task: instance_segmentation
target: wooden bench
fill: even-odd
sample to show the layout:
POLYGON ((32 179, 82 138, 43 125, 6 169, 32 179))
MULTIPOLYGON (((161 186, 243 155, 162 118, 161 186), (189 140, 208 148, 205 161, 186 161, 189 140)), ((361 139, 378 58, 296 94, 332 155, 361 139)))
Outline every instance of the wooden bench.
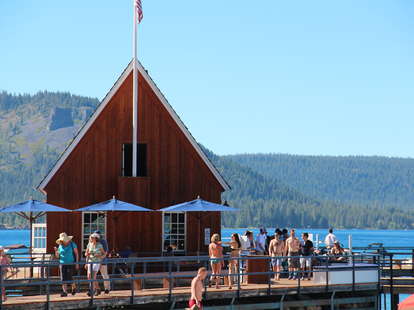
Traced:
MULTIPOLYGON (((171 272, 171 280, 168 272, 152 273, 142 273, 138 274, 128 275, 128 277, 144 277, 151 279, 157 278, 158 279, 162 279, 163 287, 167 289, 170 287, 170 279, 172 288, 176 285, 176 280, 181 279, 188 279, 190 280, 197 275, 197 271, 179 271, 177 272, 171 272)), ((142 290, 143 285, 142 285, 144 278, 133 279, 133 284, 134 290, 142 290)), ((228 285, 228 277, 226 274, 229 272, 226 270, 222 270, 224 285, 228 285)), ((208 277, 211 277, 211 272, 209 272, 208 277)))

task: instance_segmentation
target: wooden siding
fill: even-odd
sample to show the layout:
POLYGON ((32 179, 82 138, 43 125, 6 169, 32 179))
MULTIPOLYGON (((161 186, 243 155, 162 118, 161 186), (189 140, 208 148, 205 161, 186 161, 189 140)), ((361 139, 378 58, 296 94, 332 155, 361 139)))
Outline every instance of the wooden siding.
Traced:
MULTIPOLYGON (((173 204, 195 199, 198 195, 207 200, 220 203, 223 188, 197 153, 141 75, 139 81, 138 142, 147 144, 147 164, 148 178, 133 178, 121 177, 122 144, 132 142, 132 74, 130 74, 82 139, 47 185, 45 189, 48 202, 70 209, 75 209, 98 202, 110 199, 114 194, 118 199, 141 205, 154 210, 173 204)), ((118 215, 114 225, 109 217, 107 237, 110 244, 115 236, 118 249, 128 246, 141 253, 148 252, 157 253, 161 251, 162 235, 162 221, 160 213, 135 213, 132 212, 118 215)), ((58 234, 63 231, 75 236, 75 240, 80 246, 81 240, 81 225, 82 221, 80 213, 66 214, 48 213, 48 251, 51 251, 58 234)), ((196 216, 188 215, 187 220, 187 252, 195 252, 197 247, 198 221, 196 216)), ((204 244, 204 227, 210 227, 212 233, 220 232, 220 214, 211 213, 202 215, 202 222, 199 236, 203 238, 201 244, 204 244)))

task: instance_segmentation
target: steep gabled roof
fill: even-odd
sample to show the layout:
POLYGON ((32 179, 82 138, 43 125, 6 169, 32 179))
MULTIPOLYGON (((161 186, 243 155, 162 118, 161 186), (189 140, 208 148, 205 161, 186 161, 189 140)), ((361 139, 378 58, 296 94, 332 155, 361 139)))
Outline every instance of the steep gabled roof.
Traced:
MULTIPOLYGON (((98 106, 98 107, 64 151, 47 175, 41 182, 38 187, 38 189, 44 192, 44 189, 63 164, 70 154, 75 148, 104 109, 132 71, 133 63, 131 61, 113 86, 98 106)), ((176 113, 165 97, 144 68, 141 63, 137 62, 137 67, 140 74, 145 80, 158 98, 191 144, 210 170, 217 180, 225 190, 229 190, 231 188, 214 165, 208 158, 192 135, 176 113)))

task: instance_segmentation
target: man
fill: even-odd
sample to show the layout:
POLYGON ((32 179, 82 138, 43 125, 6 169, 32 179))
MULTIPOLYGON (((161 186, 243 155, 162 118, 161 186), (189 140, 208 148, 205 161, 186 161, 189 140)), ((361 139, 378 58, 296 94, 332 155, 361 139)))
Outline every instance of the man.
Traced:
POLYGON ((191 285, 191 296, 189 302, 189 308, 192 310, 198 310, 198 309, 202 310, 202 302, 203 282, 207 276, 207 270, 204 266, 198 269, 198 271, 197 276, 192 280, 191 285))
POLYGON ((286 241, 286 246, 285 253, 289 256, 288 260, 289 280, 296 279, 298 275, 297 274, 299 267, 299 259, 300 243, 299 239, 295 236, 295 230, 291 228, 290 236, 286 241))
POLYGON ((275 273, 274 278, 275 281, 279 281, 280 277, 280 273, 282 262, 282 255, 283 257, 285 248, 284 241, 281 240, 281 236, 282 234, 280 230, 275 232, 275 238, 271 240, 269 247, 269 254, 272 258, 271 262, 273 271, 275 273))
POLYGON ((328 234, 325 238, 325 244, 328 249, 331 249, 334 245, 337 240, 336 236, 333 234, 333 230, 331 227, 328 232, 328 234))
POLYGON ((313 243, 309 238, 309 234, 306 232, 302 234, 303 243, 301 248, 301 252, 302 256, 300 260, 300 262, 302 273, 302 280, 304 280, 306 276, 309 281, 310 279, 312 268, 312 257, 314 249, 313 247, 313 243))
POLYGON ((258 255, 264 255, 266 250, 267 234, 267 232, 265 228, 260 228, 260 231, 256 239, 256 250, 258 255))
MULTIPOLYGON (((61 280, 63 282, 71 282, 71 291, 72 295, 76 295, 76 286, 74 282, 73 283, 74 263, 79 262, 79 253, 76 244, 72 240, 74 236, 68 236, 65 232, 61 232, 56 242, 60 246, 54 248, 56 258, 58 258, 60 263, 60 267, 59 265, 61 280)), ((62 290, 61 297, 66 297, 68 294, 67 287, 67 283, 62 283, 62 290)), ((79 265, 75 264, 77 270, 79 269, 79 265)))
POLYGON ((93 232, 99 236, 98 242, 102 244, 102 246, 105 252, 105 257, 100 265, 99 271, 99 273, 100 271, 102 278, 107 281, 104 281, 105 294, 109 294, 110 290, 110 284, 108 272, 107 263, 107 259, 106 259, 109 253, 109 251, 108 242, 104 239, 102 238, 101 233, 99 230, 97 230, 93 232))

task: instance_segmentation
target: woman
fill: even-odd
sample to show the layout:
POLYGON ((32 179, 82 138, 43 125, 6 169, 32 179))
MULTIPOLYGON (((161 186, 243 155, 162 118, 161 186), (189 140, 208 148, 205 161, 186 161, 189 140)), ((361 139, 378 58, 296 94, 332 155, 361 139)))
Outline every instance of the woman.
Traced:
POLYGON ((69 236, 64 232, 59 235, 59 239, 55 240, 59 247, 54 247, 55 252, 55 256, 59 259, 60 267, 59 265, 61 279, 62 283, 62 290, 61 297, 66 297, 68 294, 67 283, 70 283, 72 289, 71 291, 72 295, 76 295, 76 286, 73 281, 74 267, 75 264, 76 271, 80 267, 75 263, 79 261, 79 254, 77 246, 73 241, 73 236, 69 236))
POLYGON ((229 284, 229 289, 232 289, 232 274, 237 274, 238 272, 238 259, 237 259, 240 255, 241 248, 241 244, 239 236, 237 233, 233 233, 231 236, 230 246, 231 250, 230 256, 231 258, 229 261, 229 274, 228 278, 229 284))
POLYGON ((211 280, 215 279, 216 283, 216 288, 219 289, 219 285, 220 277, 218 276, 221 272, 221 268, 223 263, 222 257, 223 259, 223 248, 220 239, 220 235, 218 234, 214 234, 211 238, 211 242, 209 246, 209 254, 212 271, 212 275, 211 280))
MULTIPOLYGON (((4 249, 1 245, 0 247, 0 260, 1 270, 1 274, 0 276, 4 279, 5 279, 7 274, 10 263, 10 259, 9 258, 6 254, 4 249)), ((4 286, 2 289, 2 299, 4 303, 7 299, 7 298, 4 286)))
POLYGON ((345 252, 345 251, 341 246, 339 241, 335 241, 333 248, 330 251, 330 255, 332 255, 332 261, 341 262, 342 262, 346 261, 345 252))
MULTIPOLYGON (((105 256, 105 252, 102 244, 98 242, 99 238, 99 234, 93 233, 89 238, 89 242, 85 254, 87 263, 87 274, 88 280, 96 280, 97 274, 100 268, 100 264, 105 256)), ((91 296, 94 292, 97 297, 100 293, 100 290, 98 282, 94 281, 90 283, 90 289, 87 296, 91 296)))

